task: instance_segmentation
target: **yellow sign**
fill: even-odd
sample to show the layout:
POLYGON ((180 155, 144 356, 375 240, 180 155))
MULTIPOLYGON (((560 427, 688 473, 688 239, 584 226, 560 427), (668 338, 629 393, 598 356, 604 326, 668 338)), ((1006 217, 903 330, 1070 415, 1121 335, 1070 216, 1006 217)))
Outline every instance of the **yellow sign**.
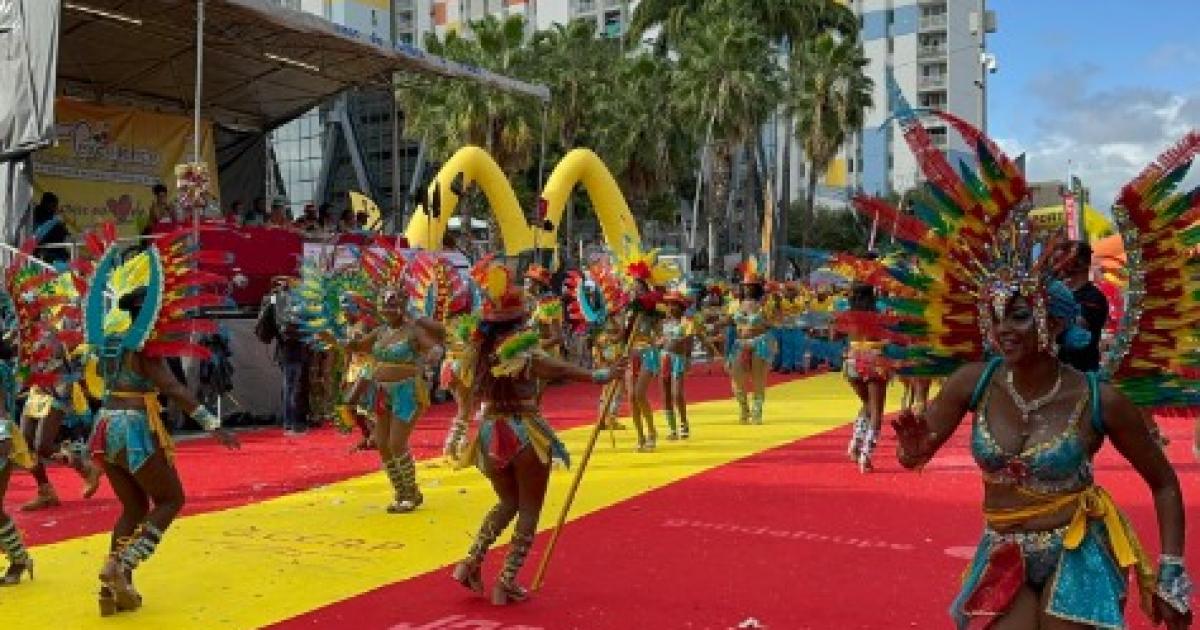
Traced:
MULTIPOLYGON (((33 154, 34 187, 38 194, 48 191, 58 195, 63 220, 75 235, 105 222, 114 222, 123 236, 137 234, 145 224, 153 198, 152 187, 160 183, 167 187, 169 200, 177 199, 175 164, 192 161, 193 126, 191 117, 155 113, 130 108, 106 106, 59 98, 56 102, 56 145, 33 154)), ((209 164, 209 172, 217 173, 212 126, 203 120, 201 160, 209 164)))

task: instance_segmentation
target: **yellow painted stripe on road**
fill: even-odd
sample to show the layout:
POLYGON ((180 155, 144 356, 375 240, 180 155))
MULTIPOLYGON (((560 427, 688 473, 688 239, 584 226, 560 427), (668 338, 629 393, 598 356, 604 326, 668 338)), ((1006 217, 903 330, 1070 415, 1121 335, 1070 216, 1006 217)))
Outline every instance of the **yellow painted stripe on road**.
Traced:
MULTIPOLYGON (((495 501, 489 483, 476 471, 423 466, 418 474, 427 502, 416 514, 386 515, 390 487, 380 472, 249 505, 180 519, 168 532, 158 553, 138 570, 137 583, 147 602, 140 611, 101 620, 96 604, 97 572, 107 548, 108 535, 94 535, 33 548, 38 579, 0 592, 0 627, 31 628, 42 622, 58 628, 254 628, 286 619, 385 585, 417 576, 453 563, 463 556, 481 519, 495 501)), ((572 519, 727 463, 844 424, 857 412, 858 404, 838 375, 827 375, 774 386, 768 393, 764 426, 743 426, 737 423, 737 404, 730 399, 689 405, 693 437, 687 442, 661 442, 656 454, 635 453, 633 429, 618 432, 618 450, 612 450, 608 436, 602 436, 572 511, 572 519)), ((572 473, 557 470, 554 475, 540 527, 551 528, 560 509, 572 473)), ((585 427, 562 432, 560 436, 577 459, 592 429, 585 427)), ((528 580, 538 559, 533 556, 524 574, 528 580)), ((554 568, 551 564, 547 587, 552 588, 554 568)))

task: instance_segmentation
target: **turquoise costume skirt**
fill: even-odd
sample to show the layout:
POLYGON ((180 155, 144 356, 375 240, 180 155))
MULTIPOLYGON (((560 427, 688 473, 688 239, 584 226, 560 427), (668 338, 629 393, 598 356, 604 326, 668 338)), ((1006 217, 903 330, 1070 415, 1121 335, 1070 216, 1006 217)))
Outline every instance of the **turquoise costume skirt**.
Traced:
POLYGON ((476 464, 483 472, 506 469, 520 452, 527 448, 532 448, 543 464, 549 465, 555 459, 568 467, 570 463, 569 453, 552 428, 540 414, 506 414, 482 412, 477 416, 477 430, 463 455, 460 465, 476 464))
POLYGON ((753 357, 771 364, 775 351, 772 335, 767 332, 750 339, 735 339, 732 347, 732 351, 727 357, 727 362, 731 365, 736 361, 740 359, 747 362, 753 357))
POLYGON ((153 428, 146 412, 141 410, 127 410, 103 409, 97 414, 96 423, 89 441, 89 449, 94 457, 101 457, 107 462, 117 464, 120 452, 125 451, 125 462, 129 471, 135 472, 140 469, 158 448, 153 428))
POLYGON ((1066 528, 1041 532, 1019 532, 1011 534, 999 534, 989 529, 985 532, 950 612, 959 630, 967 628, 973 618, 994 618, 1002 614, 1011 603, 1004 594, 1024 583, 1037 591, 1050 590, 1045 613, 1056 618, 1105 629, 1125 629, 1123 606, 1127 593, 1127 575, 1114 561, 1103 522, 1089 522, 1087 532, 1078 549, 1065 549, 1062 543, 1066 528))
POLYGON ((648 374, 657 376, 661 373, 662 365, 663 349, 656 347, 646 347, 637 352, 640 362, 637 369, 643 370, 648 374))
POLYGON ((688 357, 684 355, 671 352, 664 353, 669 363, 669 368, 671 376, 677 380, 683 378, 687 373, 690 362, 688 357))
POLYGON ((423 379, 411 378, 395 382, 374 382, 369 388, 364 401, 364 406, 370 409, 374 409, 377 414, 388 413, 395 419, 406 423, 410 423, 416 420, 428 405, 428 393, 423 388, 423 379))

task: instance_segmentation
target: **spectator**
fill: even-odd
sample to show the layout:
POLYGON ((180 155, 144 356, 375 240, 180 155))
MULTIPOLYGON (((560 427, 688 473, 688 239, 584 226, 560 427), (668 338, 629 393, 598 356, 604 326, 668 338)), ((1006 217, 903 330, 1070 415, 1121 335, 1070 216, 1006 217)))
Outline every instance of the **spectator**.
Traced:
POLYGON ((249 225, 263 225, 266 221, 267 211, 265 198, 260 196, 254 199, 252 209, 248 215, 244 218, 244 224, 249 225))
POLYGON ((279 196, 273 200, 271 207, 271 211, 266 224, 273 227, 286 227, 290 226, 290 222, 288 216, 284 199, 279 196))
POLYGON ((1081 309, 1082 325, 1089 333, 1090 337, 1089 343, 1083 349, 1069 350, 1063 345, 1059 353, 1059 359, 1081 371, 1088 372, 1098 371, 1100 367, 1100 343, 1104 327, 1108 319, 1109 305, 1104 293, 1090 280, 1092 253, 1092 249, 1087 242, 1070 242, 1063 245, 1059 250, 1064 262, 1060 272, 1060 278, 1072 291, 1081 309))
POLYGON ((71 240, 69 231, 59 215, 59 200, 53 192, 45 192, 33 212, 33 237, 37 246, 33 255, 48 263, 53 264, 57 267, 66 265, 70 259, 70 251, 68 246, 71 240))
POLYGON ((333 217, 332 203, 321 203, 318 209, 318 221, 321 231, 332 233, 337 230, 337 225, 333 217))
POLYGON ((150 234, 160 222, 175 222, 176 220, 172 206, 168 198, 168 190, 162 183, 153 185, 152 189, 154 200, 148 208, 147 223, 144 227, 142 233, 144 235, 150 234))
POLYGON ((312 355, 302 337, 290 298, 290 291, 297 281, 293 278, 281 277, 275 279, 272 291, 265 297, 256 330, 259 339, 265 343, 275 342, 275 358, 281 369, 283 378, 282 405, 284 430, 287 435, 301 435, 308 429, 308 386, 306 376, 312 355))
POLYGON ((240 224, 243 218, 243 203, 239 200, 235 200, 230 205, 224 217, 224 219, 227 223, 235 225, 240 224))
POLYGON ((317 232, 320 228, 320 222, 316 207, 312 202, 305 204, 303 210, 303 214, 295 221, 295 227, 300 230, 307 233, 317 232))
POLYGON ((352 209, 347 208, 340 216, 337 228, 339 232, 348 233, 356 231, 356 219, 352 209))

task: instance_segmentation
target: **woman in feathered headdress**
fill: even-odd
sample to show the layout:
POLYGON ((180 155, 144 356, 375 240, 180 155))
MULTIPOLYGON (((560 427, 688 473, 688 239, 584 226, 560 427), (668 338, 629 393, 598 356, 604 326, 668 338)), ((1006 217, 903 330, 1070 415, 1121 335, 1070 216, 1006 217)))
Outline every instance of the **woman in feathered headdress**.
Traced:
POLYGON ((766 379, 776 348, 770 332, 772 327, 764 307, 764 300, 766 296, 765 279, 760 275, 757 258, 752 258, 741 266, 740 299, 731 304, 731 312, 727 320, 734 329, 733 338, 727 349, 726 363, 732 379, 732 388, 740 410, 739 418, 742 424, 762 424, 766 379))
POLYGON ((654 420, 654 412, 648 397, 650 383, 661 374, 662 366, 662 325, 665 314, 663 299, 665 286, 678 276, 678 270, 659 258, 657 250, 642 252, 636 247, 630 247, 621 258, 619 268, 630 289, 629 317, 636 317, 630 340, 630 361, 626 379, 626 390, 630 396, 630 411, 638 436, 638 451, 649 452, 656 448, 657 432, 654 420))
MULTIPOLYGON (((0 289, 0 548, 10 563, 0 580, 0 586, 12 586, 20 583, 24 574, 33 575, 33 561, 24 545, 15 523, 3 510, 3 501, 11 475, 17 467, 35 472, 39 460, 15 422, 18 392, 26 388, 52 391, 70 386, 64 377, 60 347, 79 343, 79 333, 46 317, 52 312, 65 319, 78 323, 78 304, 53 291, 59 276, 28 256, 34 247, 31 243, 23 249, 23 255, 4 271, 5 283, 0 289)), ((39 483, 39 499, 45 495, 39 483)), ((43 467, 40 481, 46 477, 43 467)), ((47 396, 47 406, 53 401, 47 396)))
POLYGON ((1089 337, 1077 324, 1081 313, 1070 289, 1053 277, 1053 242, 1039 243, 1024 220, 1029 197, 1024 178, 1015 164, 975 128, 948 113, 934 112, 975 147, 978 168, 951 169, 912 113, 901 118, 905 135, 922 165, 930 194, 910 217, 879 201, 856 200, 860 211, 880 210, 895 227, 898 242, 921 260, 918 270, 895 268, 893 276, 920 291, 904 308, 918 320, 904 331, 915 340, 893 350, 910 374, 950 376, 924 415, 902 414, 895 424, 900 464, 915 469, 931 459, 972 412, 970 449, 983 477, 985 531, 951 611, 959 627, 1034 628, 1125 628, 1124 604, 1134 598, 1155 622, 1165 621, 1172 630, 1188 627, 1191 620, 1191 583, 1183 563, 1185 517, 1178 479, 1130 399, 1149 404, 1196 404, 1199 389, 1180 368, 1190 360, 1179 348, 1192 349, 1198 324, 1196 282, 1188 270, 1180 230, 1200 209, 1200 192, 1173 193, 1200 144, 1197 132, 1162 157, 1122 191, 1120 200, 1132 224, 1129 237, 1138 251, 1129 257, 1140 303, 1124 322, 1112 361, 1114 384, 1103 383, 1096 373, 1081 373, 1059 361, 1057 346, 1080 347, 1089 337), (1110 496, 1096 482, 1092 459, 1107 437, 1133 466, 1154 495, 1162 555, 1156 572, 1130 524, 1110 496), (1127 591, 1130 571, 1134 572, 1136 593, 1127 591), (997 355, 987 359, 985 345, 997 355))
POLYGON ((501 605, 524 600, 529 596, 516 579, 531 549, 549 479, 552 459, 568 463, 568 453, 544 418, 537 400, 538 380, 552 377, 581 382, 606 383, 625 366, 621 360, 611 369, 588 371, 548 355, 540 346, 538 332, 530 327, 525 301, 510 268, 488 257, 474 267, 472 274, 484 297, 482 315, 475 339, 477 349, 473 400, 479 407, 475 431, 460 461, 464 465, 475 465, 490 479, 499 501, 485 516, 466 558, 454 568, 452 578, 478 594, 485 593, 481 569, 487 551, 514 518, 516 522, 508 555, 491 593, 492 603, 501 605))
POLYGON ((236 436, 221 427, 221 419, 196 401, 188 389, 177 380, 167 365, 167 357, 208 358, 209 350, 196 342, 196 335, 214 333, 216 322, 195 318, 196 310, 224 303, 223 297, 207 290, 225 283, 224 278, 196 270, 205 252, 196 253, 188 241, 190 233, 183 231, 164 236, 143 251, 118 245, 114 226, 110 224, 86 237, 87 254, 76 262, 76 277, 83 295, 86 343, 97 360, 95 376, 103 380, 103 399, 88 445, 93 457, 99 461, 123 508, 111 538, 110 553, 101 569, 100 611, 103 616, 139 608, 143 598, 132 588, 132 572, 153 553, 184 503, 184 491, 174 463, 174 445, 162 421, 159 394, 165 395, 227 447, 238 448, 236 436))
POLYGON ((425 377, 425 358, 440 343, 433 330, 441 327, 426 325, 423 316, 416 313, 410 302, 416 291, 416 271, 393 243, 380 240, 371 248, 361 251, 359 260, 369 279, 369 287, 358 298, 360 308, 370 310, 376 326, 364 335, 354 339, 339 339, 329 330, 320 333, 321 338, 330 343, 341 343, 348 351, 370 353, 371 369, 364 386, 357 384, 342 407, 352 409, 364 403, 375 416, 375 438, 383 469, 393 489, 394 501, 386 509, 393 514, 414 512, 425 499, 417 484, 415 463, 408 443, 417 421, 429 405, 429 391, 425 377))
POLYGON ((694 344, 698 334, 697 324, 686 312, 691 303, 690 298, 679 290, 672 290, 667 292, 663 300, 667 313, 663 326, 663 356, 664 362, 662 378, 663 396, 666 419, 669 429, 668 440, 685 439, 690 438, 690 428, 687 417, 685 381, 690 366, 694 344))

